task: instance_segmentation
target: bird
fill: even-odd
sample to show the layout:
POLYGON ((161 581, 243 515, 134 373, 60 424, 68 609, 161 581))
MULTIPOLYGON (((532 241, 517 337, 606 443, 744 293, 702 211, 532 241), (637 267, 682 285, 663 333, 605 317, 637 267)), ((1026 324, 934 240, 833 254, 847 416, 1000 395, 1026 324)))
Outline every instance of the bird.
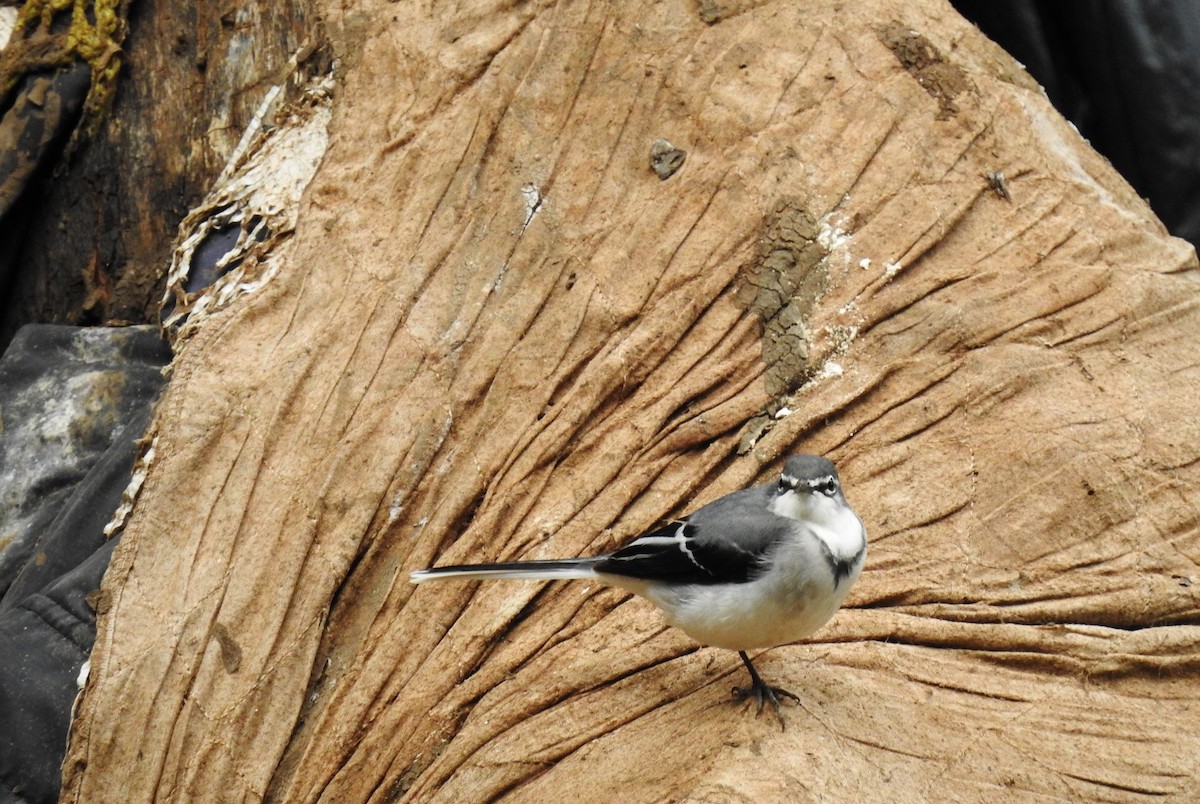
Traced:
POLYGON ((700 644, 736 651, 749 674, 750 686, 733 688, 737 700, 756 700, 758 716, 768 703, 785 729, 780 698, 801 699, 791 691, 765 683, 746 652, 789 644, 811 635, 831 619, 862 571, 868 546, 865 526, 845 498, 837 469, 831 461, 818 455, 798 454, 787 459, 776 481, 735 491, 638 537, 613 552, 592 557, 441 566, 410 572, 412 583, 454 579, 494 579, 527 580, 587 579, 626 590, 647 599, 662 611, 666 620, 700 644))

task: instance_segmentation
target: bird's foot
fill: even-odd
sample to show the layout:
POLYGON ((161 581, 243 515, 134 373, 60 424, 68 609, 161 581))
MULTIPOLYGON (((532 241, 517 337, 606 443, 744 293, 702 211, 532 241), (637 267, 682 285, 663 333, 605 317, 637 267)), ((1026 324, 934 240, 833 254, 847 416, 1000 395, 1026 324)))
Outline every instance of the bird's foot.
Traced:
POLYGON ((781 725, 781 729, 786 728, 781 706, 781 698, 789 698, 800 704, 801 699, 793 693, 783 688, 768 685, 761 678, 745 653, 738 651, 750 674, 752 683, 746 687, 734 687, 733 693, 738 702, 750 699, 757 700, 756 716, 761 715, 764 705, 769 703, 781 725))
POLYGON ((781 698, 789 698, 800 703, 800 698, 789 690, 760 683, 744 687, 735 687, 732 694, 739 702, 751 699, 757 701, 756 715, 761 715, 765 704, 770 704, 782 728, 785 728, 785 720, 782 712, 781 698))

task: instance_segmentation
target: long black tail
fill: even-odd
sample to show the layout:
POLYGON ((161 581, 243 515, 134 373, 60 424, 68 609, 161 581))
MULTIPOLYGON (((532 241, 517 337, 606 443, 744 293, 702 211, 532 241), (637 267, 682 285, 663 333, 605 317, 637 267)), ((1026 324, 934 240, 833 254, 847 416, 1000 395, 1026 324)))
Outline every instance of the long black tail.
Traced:
POLYGON ((595 566, 600 559, 594 558, 577 559, 528 561, 444 566, 411 572, 410 579, 413 583, 457 578, 464 579, 509 579, 540 580, 596 578, 595 566))

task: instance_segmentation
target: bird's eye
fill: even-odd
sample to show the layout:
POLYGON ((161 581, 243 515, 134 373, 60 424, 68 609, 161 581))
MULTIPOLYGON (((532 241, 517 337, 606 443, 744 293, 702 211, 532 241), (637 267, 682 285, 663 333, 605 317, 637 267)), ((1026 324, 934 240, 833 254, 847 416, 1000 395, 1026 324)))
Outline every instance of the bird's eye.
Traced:
POLYGON ((816 486, 817 490, 828 496, 834 496, 837 491, 837 484, 832 478, 828 478, 816 486))
POLYGON ((783 479, 780 479, 778 483, 778 489, 780 493, 785 492, 791 488, 787 482, 783 479))

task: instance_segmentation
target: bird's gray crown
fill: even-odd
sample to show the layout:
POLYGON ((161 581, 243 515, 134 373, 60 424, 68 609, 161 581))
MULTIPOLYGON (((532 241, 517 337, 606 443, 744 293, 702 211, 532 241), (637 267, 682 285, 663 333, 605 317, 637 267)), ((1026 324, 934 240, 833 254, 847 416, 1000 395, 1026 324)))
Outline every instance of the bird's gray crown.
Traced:
POLYGON ((779 485, 781 489, 790 489, 807 490, 816 489, 829 492, 836 491, 840 484, 836 468, 832 462, 825 458, 813 455, 797 455, 788 459, 781 474, 779 485))

